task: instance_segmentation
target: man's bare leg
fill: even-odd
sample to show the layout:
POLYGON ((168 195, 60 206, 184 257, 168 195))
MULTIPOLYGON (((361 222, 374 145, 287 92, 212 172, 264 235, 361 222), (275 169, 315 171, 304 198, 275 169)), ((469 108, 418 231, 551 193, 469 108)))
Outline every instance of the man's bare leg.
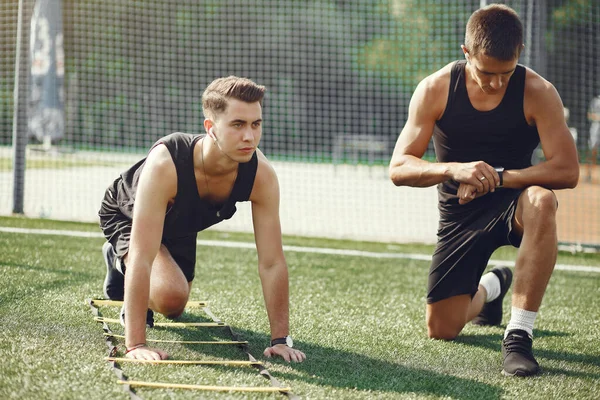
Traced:
POLYGON ((484 304, 486 296, 486 290, 480 285, 478 291, 472 299, 468 294, 451 297, 431 304, 427 304, 426 313, 426 318, 428 330, 428 336, 435 339, 450 340, 455 339, 467 323, 479 314, 484 304))
POLYGON ((553 271, 557 255, 557 241, 556 218, 557 202, 553 191, 540 187, 534 186, 528 188, 521 194, 513 222, 516 231, 522 234, 522 241, 515 265, 515 282, 513 290, 511 318, 505 332, 505 337, 502 348, 504 359, 503 374, 513 376, 527 376, 537 374, 539 370, 539 365, 533 355, 532 346, 533 326, 548 283, 553 271))
MULTIPOLYGON (((175 318, 182 314, 187 303, 191 289, 191 282, 187 282, 187 280, 181 269, 177 264, 165 246, 161 245, 158 253, 153 263, 150 279, 149 302, 149 308, 170 318, 175 318)), ((124 261, 127 266, 127 255, 124 261)))
POLYGON ((521 194, 513 222, 517 232, 522 233, 522 241, 515 264, 515 283, 513 289, 512 306, 535 312, 539 310, 546 287, 552 274, 557 257, 557 235, 556 220, 557 202, 556 197, 552 191, 539 187, 530 187, 521 194))
POLYGON ((149 305, 151 309, 164 315, 169 318, 176 318, 182 314, 188 301, 191 289, 191 282, 188 282, 180 267, 177 264, 165 246, 162 244, 153 264, 150 282, 149 305))

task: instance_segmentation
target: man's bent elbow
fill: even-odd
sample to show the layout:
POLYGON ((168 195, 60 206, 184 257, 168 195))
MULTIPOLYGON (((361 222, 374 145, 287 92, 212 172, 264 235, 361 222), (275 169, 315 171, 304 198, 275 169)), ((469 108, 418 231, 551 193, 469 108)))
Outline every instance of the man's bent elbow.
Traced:
POLYGON ((565 188, 570 189, 572 189, 576 187, 578 183, 579 179, 580 171, 578 163, 576 166, 569 168, 565 178, 565 188))
POLYGON ((578 183, 579 179, 580 171, 579 165, 576 161, 575 163, 563 164, 555 168, 548 183, 548 188, 560 190, 561 189, 572 189, 576 187, 578 183))
POLYGON ((411 186, 411 181, 407 180, 407 176, 397 172, 398 171, 390 171, 389 175, 392 182, 395 186, 411 186))
POLYGON ((391 164, 388 171, 390 180, 392 181, 395 186, 403 186, 408 184, 406 180, 406 174, 403 173, 403 167, 402 163, 395 162, 393 165, 391 164))
POLYGON ((395 186, 401 186, 402 184, 401 176, 395 171, 395 166, 394 168, 390 167, 389 172, 389 177, 392 182, 395 186))

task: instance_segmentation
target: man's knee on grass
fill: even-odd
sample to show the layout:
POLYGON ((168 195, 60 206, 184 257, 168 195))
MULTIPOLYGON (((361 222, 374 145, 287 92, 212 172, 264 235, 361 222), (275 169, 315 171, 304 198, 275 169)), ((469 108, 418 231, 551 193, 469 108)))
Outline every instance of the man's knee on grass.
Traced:
POLYGON ((463 317, 461 318, 456 315, 441 315, 441 313, 432 312, 427 317, 428 337, 432 339, 445 340, 454 340, 462 330, 466 322, 463 317))
POLYGON ((448 340, 452 340, 457 337, 467 323, 467 313, 472 303, 472 296, 465 294, 443 299, 427 305, 426 317, 428 332, 428 336, 433 339, 448 340))
POLYGON ((434 323, 428 323, 428 337, 432 339, 441 340, 454 340, 458 335, 462 329, 462 327, 458 328, 451 326, 442 324, 434 323))

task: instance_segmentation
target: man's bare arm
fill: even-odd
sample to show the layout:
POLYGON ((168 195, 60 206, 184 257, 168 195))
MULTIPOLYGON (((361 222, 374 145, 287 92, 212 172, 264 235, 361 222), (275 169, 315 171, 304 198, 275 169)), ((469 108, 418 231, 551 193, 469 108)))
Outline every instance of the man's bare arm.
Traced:
POLYGON ((421 159, 427 149, 428 144, 433 134, 434 126, 443 113, 445 107, 449 82, 449 65, 439 72, 424 79, 418 86, 414 93, 409 106, 409 112, 407 121, 397 141, 392 158, 390 162, 389 173, 392 182, 398 186, 428 187, 452 179, 472 185, 482 192, 492 191, 499 182, 499 178, 493 167, 481 161, 469 163, 438 163, 430 162, 421 159), (481 177, 487 178, 482 182, 481 177))
POLYGON ((512 188, 522 188, 537 185, 552 189, 572 188, 576 186, 579 178, 579 166, 577 152, 574 140, 568 128, 562 111, 563 105, 559 95, 554 86, 533 72, 528 70, 525 95, 525 113, 527 118, 534 122, 537 127, 543 152, 546 160, 534 166, 525 169, 505 171, 503 177, 505 187, 512 188))
MULTIPOLYGON (((279 185, 274 171, 264 156, 259 151, 259 164, 255 183, 251 196, 253 221, 258 257, 258 265, 265 303, 270 325, 272 339, 289 336, 289 293, 288 270, 283 251, 279 213, 279 185)), ((303 361, 305 357, 304 353, 279 344, 264 354, 268 356, 275 354, 279 355, 287 361, 303 361)))
MULTIPOLYGON (((150 275, 153 262, 159 250, 161 242, 165 213, 168 202, 176 193, 177 178, 174 164, 167 149, 163 146, 158 146, 150 152, 140 177, 135 202, 129 251, 127 257, 125 285, 125 328, 126 344, 128 348, 145 342, 146 314, 149 301, 150 275)), ((147 353, 147 349, 138 349, 132 356, 136 358, 154 359, 162 355, 153 350, 153 354, 147 353)))

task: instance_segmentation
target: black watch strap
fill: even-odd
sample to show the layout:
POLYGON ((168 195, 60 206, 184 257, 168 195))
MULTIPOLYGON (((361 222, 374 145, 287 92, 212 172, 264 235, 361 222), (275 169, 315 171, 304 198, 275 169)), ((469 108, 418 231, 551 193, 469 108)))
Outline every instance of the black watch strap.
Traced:
POLYGON ((283 344, 291 348, 292 346, 293 348, 293 343, 292 338, 288 335, 289 336, 278 338, 272 339, 270 343, 271 347, 279 344, 283 344))
POLYGON ((271 346, 277 345, 280 344, 286 344, 286 339, 284 336, 283 338, 279 338, 273 339, 271 341, 271 346))

